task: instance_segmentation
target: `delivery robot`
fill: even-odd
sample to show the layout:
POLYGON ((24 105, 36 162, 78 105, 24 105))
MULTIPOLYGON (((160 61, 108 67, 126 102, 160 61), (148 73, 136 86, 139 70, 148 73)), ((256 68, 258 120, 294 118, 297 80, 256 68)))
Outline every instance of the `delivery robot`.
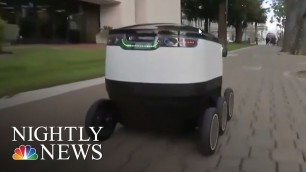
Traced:
MULTIPOLYGON (((216 37, 206 33, 199 29, 194 27, 168 23, 155 23, 130 26, 112 30, 109 33, 106 50, 106 68, 105 81, 107 91, 109 95, 109 99, 103 99, 99 100, 92 105, 87 113, 85 125, 87 127, 92 126, 96 129, 102 128, 98 136, 99 140, 105 140, 111 136, 118 122, 126 127, 142 129, 145 128, 165 128, 174 126, 188 129, 195 129, 199 134, 199 145, 200 151, 206 155, 210 155, 215 152, 218 142, 218 137, 225 132, 228 120, 232 118, 233 114, 234 100, 234 93, 232 89, 227 87, 222 95, 223 56, 226 56, 227 52, 218 41, 216 37)), ((88 130, 89 135, 93 134, 88 130)))

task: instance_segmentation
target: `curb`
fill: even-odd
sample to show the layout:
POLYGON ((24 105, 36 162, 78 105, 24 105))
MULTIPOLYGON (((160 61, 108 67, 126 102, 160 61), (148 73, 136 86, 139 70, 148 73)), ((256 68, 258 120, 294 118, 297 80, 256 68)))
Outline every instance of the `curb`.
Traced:
POLYGON ((246 50, 247 49, 248 49, 260 46, 261 45, 255 45, 247 47, 246 47, 234 50, 228 52, 230 53, 234 53, 246 50))
POLYGON ((55 96, 74 91, 93 86, 99 85, 105 83, 105 77, 101 77, 103 78, 98 78, 89 80, 81 81, 73 83, 56 86, 53 87, 36 90, 21 93, 17 94, 12 97, 6 97, 0 98, 0 109, 8 108, 22 104, 31 102, 44 99, 55 96))

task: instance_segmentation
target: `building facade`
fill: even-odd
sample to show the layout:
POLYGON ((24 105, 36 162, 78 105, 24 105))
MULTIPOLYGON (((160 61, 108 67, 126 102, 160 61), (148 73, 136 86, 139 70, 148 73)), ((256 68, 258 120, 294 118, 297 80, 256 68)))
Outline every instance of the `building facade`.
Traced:
POLYGON ((181 12, 180 1, 178 0, 0 0, 0 16, 10 24, 15 24, 19 26, 20 30, 20 37, 18 41, 23 42, 75 42, 95 42, 96 35, 104 26, 108 26, 114 28, 130 25, 145 23, 161 22, 180 23, 181 12))
POLYGON ((147 23, 162 23, 166 22, 175 23, 181 23, 181 8, 179 0, 82 0, 93 3, 100 4, 100 26, 110 26, 115 28, 123 26, 138 24, 147 23), (109 3, 106 4, 102 1, 106 1, 109 3))

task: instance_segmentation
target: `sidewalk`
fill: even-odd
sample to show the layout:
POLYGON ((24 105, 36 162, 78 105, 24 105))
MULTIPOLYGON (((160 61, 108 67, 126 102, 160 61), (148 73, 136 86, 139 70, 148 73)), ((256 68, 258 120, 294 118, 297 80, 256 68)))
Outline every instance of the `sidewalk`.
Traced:
POLYGON ((252 172, 265 171, 278 172, 282 171, 287 172, 295 172, 306 171, 305 154, 306 156, 306 136, 304 132, 306 128, 306 79, 299 79, 295 73, 301 70, 306 70, 306 56, 294 56, 279 52, 280 48, 271 46, 259 46, 240 53, 238 57, 227 59, 226 68, 225 82, 235 88, 236 98, 235 100, 236 106, 235 112, 236 118, 229 123, 229 132, 227 140, 223 142, 220 151, 222 157, 221 162, 218 166, 223 171, 241 171, 252 172), (230 166, 233 170, 228 170, 230 166), (236 165, 231 164, 234 161, 236 165))

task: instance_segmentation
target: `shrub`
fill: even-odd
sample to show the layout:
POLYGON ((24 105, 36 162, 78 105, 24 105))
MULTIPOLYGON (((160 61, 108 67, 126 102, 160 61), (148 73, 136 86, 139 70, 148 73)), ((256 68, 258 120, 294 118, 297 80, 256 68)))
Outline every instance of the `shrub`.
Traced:
POLYGON ((4 31, 4 41, 7 42, 11 42, 17 40, 19 35, 19 26, 15 24, 6 24, 4 31))
POLYGON ((103 26, 100 30, 100 31, 101 32, 97 33, 96 38, 96 43, 105 43, 103 44, 107 43, 107 38, 109 34, 109 31, 113 29, 111 26, 103 26))
POLYGON ((4 20, 0 18, 0 51, 1 53, 3 49, 3 45, 5 41, 4 32, 6 24, 6 22, 4 20))
POLYGON ((106 31, 112 30, 112 27, 110 26, 102 26, 104 27, 100 30, 108 30, 106 31))
POLYGON ((103 26, 103 28, 101 28, 99 33, 98 34, 102 39, 106 39, 108 36, 110 30, 112 30, 112 27, 110 26, 103 26))

